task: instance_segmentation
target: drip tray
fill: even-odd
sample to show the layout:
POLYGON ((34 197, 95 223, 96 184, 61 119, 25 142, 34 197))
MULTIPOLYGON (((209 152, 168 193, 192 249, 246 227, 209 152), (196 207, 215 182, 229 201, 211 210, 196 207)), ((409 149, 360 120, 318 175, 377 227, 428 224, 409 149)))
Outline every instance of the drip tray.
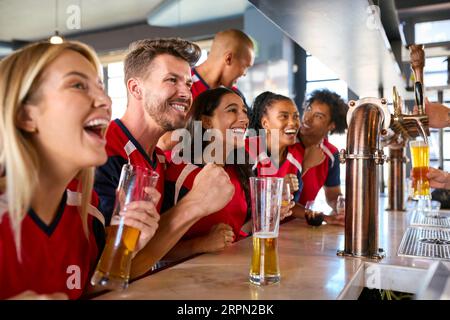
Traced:
POLYGON ((415 211, 411 219, 411 225, 416 226, 429 226, 445 228, 450 228, 450 217, 448 214, 444 213, 434 214, 435 215, 430 214, 426 215, 420 212, 415 211))
POLYGON ((450 260, 450 229, 415 227, 408 227, 404 235, 399 248, 398 252, 398 256, 419 257, 450 260))

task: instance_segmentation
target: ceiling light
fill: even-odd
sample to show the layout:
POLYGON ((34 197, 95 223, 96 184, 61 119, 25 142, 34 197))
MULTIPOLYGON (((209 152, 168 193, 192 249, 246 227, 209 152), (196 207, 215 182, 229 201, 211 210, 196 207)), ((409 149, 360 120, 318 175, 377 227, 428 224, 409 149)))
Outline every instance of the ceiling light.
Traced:
POLYGON ((64 40, 59 34, 58 30, 58 0, 55 0, 55 31, 54 35, 49 38, 49 42, 52 44, 61 44, 65 41, 64 40))
POLYGON ((60 36, 58 30, 57 32, 56 30, 54 35, 50 37, 49 42, 53 44, 60 44, 64 42, 63 38, 60 36))

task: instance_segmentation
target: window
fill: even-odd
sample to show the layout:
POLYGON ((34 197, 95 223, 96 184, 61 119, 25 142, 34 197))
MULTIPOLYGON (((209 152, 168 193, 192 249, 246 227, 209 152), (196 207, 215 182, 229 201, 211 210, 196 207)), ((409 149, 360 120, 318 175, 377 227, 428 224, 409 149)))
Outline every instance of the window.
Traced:
POLYGON ((442 20, 440 21, 418 23, 415 24, 415 43, 426 43, 443 42, 450 41, 450 20, 442 20))
POLYGON ((245 77, 241 77, 238 81, 237 86, 244 95, 248 104, 252 102, 258 95, 265 91, 270 91, 287 96, 289 96, 288 73, 288 61, 281 59, 283 60, 269 61, 264 63, 256 64, 249 68, 245 77))
POLYGON ((427 58, 425 62, 424 73, 424 82, 426 85, 426 87, 443 86, 447 85, 448 74, 447 65, 447 56, 437 57, 427 58))
MULTIPOLYGON (((306 99, 315 89, 327 89, 340 95, 345 102, 348 98, 348 87, 345 81, 339 79, 335 73, 314 56, 308 54, 306 60, 307 85, 306 86, 306 99)), ((329 142, 333 144, 339 150, 346 149, 347 136, 346 133, 341 135, 335 134, 329 136, 329 142)), ((345 195, 345 164, 340 164, 340 172, 341 190, 345 195)), ((316 199, 325 199, 324 192, 320 191, 316 199)))
POLYGON ((345 101, 348 99, 348 87, 345 81, 339 79, 336 74, 319 60, 311 55, 308 55, 306 62, 307 81, 306 96, 316 89, 327 89, 331 91, 335 92, 341 96, 345 101))
POLYGON ((121 118, 125 112, 126 108, 127 100, 127 93, 126 88, 124 82, 124 78, 123 61, 110 63, 106 66, 107 71, 107 88, 108 94, 111 98, 112 102, 112 119, 121 118))

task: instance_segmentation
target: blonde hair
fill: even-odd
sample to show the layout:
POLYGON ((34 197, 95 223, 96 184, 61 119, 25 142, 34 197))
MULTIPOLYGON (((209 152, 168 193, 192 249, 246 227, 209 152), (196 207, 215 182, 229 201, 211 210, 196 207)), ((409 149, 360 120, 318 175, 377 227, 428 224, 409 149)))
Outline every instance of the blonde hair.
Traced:
MULTIPOLYGON (((20 234, 21 224, 29 208, 33 193, 38 184, 38 172, 40 164, 36 149, 31 142, 30 138, 31 134, 20 129, 17 124, 18 114, 28 101, 39 101, 39 92, 42 73, 50 63, 67 50, 72 50, 81 54, 92 64, 101 76, 100 63, 94 50, 82 43, 73 41, 55 45, 48 42, 41 42, 30 44, 11 54, 0 62, 0 165, 1 171, 0 184, 1 192, 6 192, 10 220, 15 234, 16 247, 20 248, 20 234)), ((78 189, 82 193, 80 211, 86 236, 88 237, 87 210, 90 200, 93 185, 94 167, 80 170, 76 176, 79 180, 78 189)), ((0 216, 5 212, 0 212, 0 216)))

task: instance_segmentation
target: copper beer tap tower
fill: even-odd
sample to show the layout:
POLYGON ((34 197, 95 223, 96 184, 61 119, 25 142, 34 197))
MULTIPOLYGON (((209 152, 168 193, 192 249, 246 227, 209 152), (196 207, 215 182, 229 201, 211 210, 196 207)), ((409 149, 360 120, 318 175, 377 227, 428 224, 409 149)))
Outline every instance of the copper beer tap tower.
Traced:
POLYGON ((418 115, 402 114, 402 104, 401 99, 394 86, 394 112, 392 116, 387 107, 387 100, 383 98, 364 98, 357 101, 349 101, 349 110, 347 116, 348 129, 347 140, 347 150, 340 150, 340 162, 346 164, 345 247, 343 251, 338 251, 338 255, 345 255, 380 259, 384 258, 384 251, 378 247, 378 229, 379 169, 378 165, 382 165, 386 159, 382 148, 389 145, 390 151, 389 164, 390 162, 389 207, 393 210, 399 210, 403 208, 403 195, 405 175, 405 147, 408 140, 422 134, 425 138, 429 135, 428 118, 424 111, 423 100, 423 81, 424 51, 422 45, 413 45, 409 47, 412 68, 415 76, 415 83, 414 87, 416 103, 418 107, 418 115))

